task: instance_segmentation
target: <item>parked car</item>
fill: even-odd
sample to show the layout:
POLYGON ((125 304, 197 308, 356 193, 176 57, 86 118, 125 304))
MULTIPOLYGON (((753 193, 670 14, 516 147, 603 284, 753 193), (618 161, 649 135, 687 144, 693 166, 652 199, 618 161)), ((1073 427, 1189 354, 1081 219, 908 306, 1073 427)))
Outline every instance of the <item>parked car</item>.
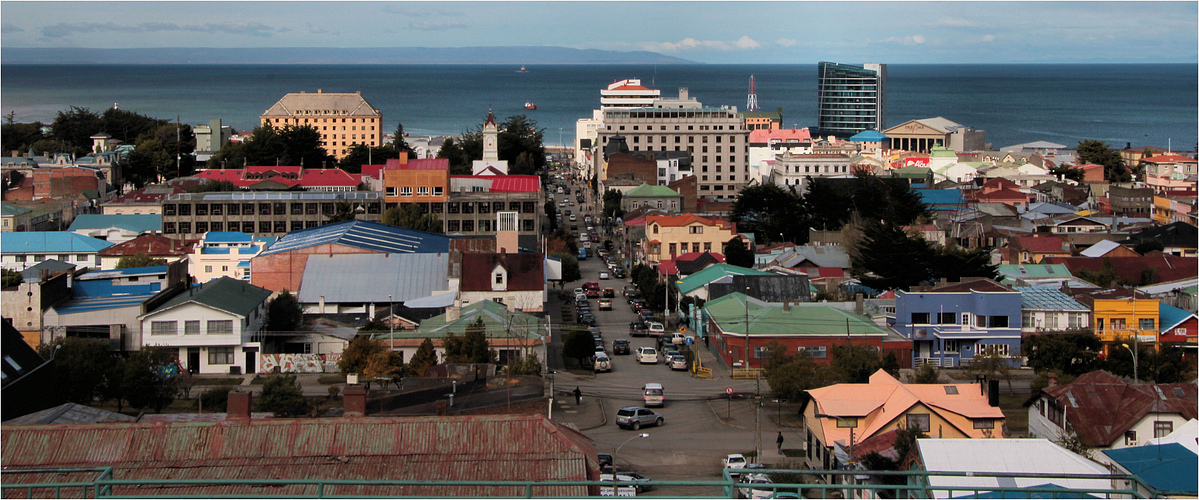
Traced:
POLYGON ((631 345, 628 339, 617 339, 613 341, 613 354, 618 355, 626 355, 630 354, 631 350, 631 345))
MULTIPOLYGON (((651 490, 652 486, 644 483, 652 479, 635 472, 620 471, 614 475, 610 473, 603 473, 600 477, 600 481, 613 481, 615 476, 615 481, 621 481, 637 483, 633 486, 636 493, 640 493, 651 490)), ((603 470, 602 465, 600 470, 603 470)))
POLYGON ((612 303, 611 299, 600 299, 598 308, 602 311, 605 310, 612 310, 612 303))
MULTIPOLYGON (((728 454, 723 461, 723 469, 740 469, 745 468, 747 462, 744 456, 740 454, 728 454)), ((730 477, 739 477, 741 473, 737 472, 731 472, 730 477)))
POLYGON ((636 321, 630 323, 629 328, 630 335, 637 337, 643 337, 647 335, 648 331, 648 326, 645 322, 636 321))
POLYGON ((658 355, 656 350, 651 347, 642 347, 638 349, 637 359, 640 364, 657 364, 658 360, 658 355))
POLYGON ((678 332, 674 332, 671 336, 671 343, 675 345, 684 345, 686 342, 686 335, 682 333, 678 332))
POLYGON ((642 307, 638 312, 639 317, 644 321, 648 322, 652 322, 655 318, 654 312, 648 308, 642 307))
POLYGON ((670 349, 664 351, 662 356, 665 363, 669 368, 670 362, 672 357, 682 355, 679 351, 674 349, 670 349))
POLYGON ((672 370, 688 370, 688 363, 686 357, 679 355, 674 355, 669 358, 669 365, 672 370))
POLYGON ((610 273, 606 271, 602 271, 598 273, 599 279, 603 280, 610 279, 610 273))
POLYGON ((647 322, 647 328, 649 335, 656 336, 661 335, 665 333, 665 328, 663 324, 658 322, 647 322))
POLYGON ((608 453, 597 453, 598 462, 600 467, 601 471, 608 470, 613 466, 613 456, 608 453))
POLYGON ((758 473, 751 473, 742 478, 742 482, 745 486, 737 488, 741 498, 752 499, 760 499, 771 498, 775 491, 773 488, 767 488, 755 487, 755 485, 773 484, 772 480, 764 474, 758 473))
POLYGON ((612 372, 612 365, 611 360, 606 353, 597 351, 595 356, 594 369, 595 372, 612 372))
POLYGON ((639 407, 625 407, 617 411, 616 418, 616 424, 620 427, 635 430, 639 430, 642 426, 649 425, 659 426, 664 425, 664 416, 647 408, 639 407))

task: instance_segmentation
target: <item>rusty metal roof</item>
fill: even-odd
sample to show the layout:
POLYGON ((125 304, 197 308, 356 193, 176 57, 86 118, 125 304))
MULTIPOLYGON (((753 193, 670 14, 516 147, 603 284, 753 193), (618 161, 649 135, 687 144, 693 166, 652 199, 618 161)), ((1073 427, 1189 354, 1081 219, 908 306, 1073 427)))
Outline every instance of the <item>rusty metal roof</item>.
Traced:
MULTIPOLYGON (((231 479, 310 479, 464 481, 562 481, 598 479, 598 465, 593 442, 578 431, 538 416, 498 416, 329 418, 170 423, 110 423, 62 426, 3 426, 2 459, 4 469, 103 466, 114 467, 114 479, 162 480, 183 479, 217 480, 216 484, 163 486, 151 483, 115 488, 114 495, 273 495, 296 496, 313 494, 315 486, 236 486, 219 482, 231 479)), ((437 486, 345 485, 325 487, 325 495, 494 497, 523 495, 523 489, 468 485, 437 486)), ((557 486, 536 489, 539 496, 587 496, 586 486, 557 486)), ((6 475, 5 482, 26 483, 60 479, 55 473, 6 475)))
POLYGON ((1082 441, 1087 445, 1103 447, 1110 445, 1150 413, 1176 413, 1186 420, 1195 419, 1198 415, 1199 387, 1192 383, 1153 384, 1149 383, 1129 383, 1102 369, 1079 376, 1073 383, 1044 388, 1043 393, 1065 409, 1067 419, 1082 441))

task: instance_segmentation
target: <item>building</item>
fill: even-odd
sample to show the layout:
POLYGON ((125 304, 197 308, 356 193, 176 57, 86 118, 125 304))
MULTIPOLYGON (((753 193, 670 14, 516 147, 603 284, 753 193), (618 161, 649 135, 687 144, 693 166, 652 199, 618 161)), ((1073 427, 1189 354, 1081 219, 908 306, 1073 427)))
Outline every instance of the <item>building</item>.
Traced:
POLYGON ((195 177, 210 181, 221 182, 228 182, 241 189, 254 191, 261 190, 293 190, 327 192, 345 192, 356 191, 362 182, 361 175, 351 174, 339 168, 306 168, 299 166, 249 166, 239 169, 210 169, 197 172, 195 177))
POLYGON ((1029 436, 1058 441, 1072 432, 1083 445, 1099 450, 1107 450, 1138 446, 1148 439, 1167 436, 1199 413, 1196 384, 1192 383, 1158 384, 1144 383, 1129 383, 1101 369, 1081 375, 1069 384, 1048 386, 1032 398, 1029 410, 1029 436))
POLYGON ((887 72, 885 64, 866 64, 861 66, 821 61, 818 65, 818 135, 832 135, 842 137, 849 137, 866 130, 882 131, 886 126, 886 102, 887 72))
MULTIPOLYGON (((734 199, 739 188, 748 181, 748 133, 735 107, 701 107, 700 103, 689 97, 686 89, 681 89, 678 100, 659 99, 652 107, 603 109, 603 126, 598 131, 596 146, 605 152, 610 141, 617 136, 623 137, 630 150, 647 151, 685 151, 690 154, 693 172, 699 179, 699 196, 713 199, 734 199)), ((598 156, 593 159, 596 171, 601 179, 607 179, 605 158, 598 156)))
POLYGON ((934 146, 946 147, 956 152, 977 151, 986 149, 985 132, 967 127, 941 117, 911 120, 882 131, 890 140, 890 148, 894 149, 929 153, 934 146))
POLYGON ((657 89, 652 89, 642 86, 640 79, 624 79, 615 81, 600 91, 600 109, 604 111, 619 108, 641 108, 652 107, 661 97, 661 91, 657 89))
POLYGON ((707 300, 712 299, 714 295, 710 294, 709 285, 719 282, 724 283, 731 283, 734 276, 776 276, 776 274, 759 270, 741 267, 721 262, 709 265, 684 277, 676 283, 674 288, 683 296, 707 300))
POLYGON ((1058 289, 1047 286, 1016 286, 1012 288, 1021 293, 1022 324, 1022 333, 1026 335, 1044 332, 1056 332, 1068 330, 1079 330, 1089 328, 1091 315, 1089 309, 1058 289))
POLYGON ((793 154, 788 151, 776 157, 769 182, 786 186, 795 186, 798 193, 806 193, 812 178, 847 177, 852 175, 850 169, 851 157, 843 154, 793 154))
POLYGON ((792 303, 785 301, 780 304, 766 303, 737 291, 711 300, 703 306, 707 322, 705 330, 714 351, 725 365, 749 368, 762 368, 776 346, 784 348, 788 354, 807 351, 817 363, 828 364, 834 356, 835 347, 848 345, 869 346, 881 357, 889 345, 883 343, 887 340, 897 340, 910 349, 910 341, 892 338, 888 330, 877 325, 867 317, 822 303, 792 303), (748 318, 748 336, 746 327, 748 318))
POLYGON ((6 323, 18 331, 28 345, 36 349, 43 343, 42 335, 44 327, 44 312, 49 308, 71 297, 70 285, 75 269, 74 265, 61 263, 54 260, 48 260, 23 271, 20 284, 0 290, 0 312, 6 323))
POLYGON ((473 161, 471 171, 472 175, 508 175, 508 162, 498 158, 498 126, 490 109, 482 128, 483 155, 481 160, 473 161))
POLYGON ((0 205, 0 232, 28 231, 31 228, 32 222, 33 209, 22 207, 5 203, 0 205))
MULTIPOLYGON (((1137 492, 1146 497, 1158 495, 1165 497, 1194 497, 1199 495, 1199 477, 1194 472, 1199 469, 1199 456, 1193 451, 1178 443, 1169 443, 1108 450, 1103 450, 1098 458, 1112 467, 1116 473, 1135 475, 1140 481, 1135 484, 1137 492)), ((1132 481, 1124 480, 1122 486, 1128 487, 1134 486, 1132 481)))
POLYGON ((294 294, 306 314, 313 315, 353 314, 362 318, 375 317, 384 307, 401 306, 413 300, 458 290, 458 281, 449 280, 450 254, 446 253, 357 253, 309 254, 302 275, 302 281, 294 294), (361 286, 368 282, 372 286, 361 286))
POLYGON ((645 239, 642 244, 641 252, 646 263, 653 265, 665 260, 673 259, 678 255, 690 252, 723 252, 723 245, 735 237, 741 237, 736 230, 735 224, 720 219, 708 219, 691 214, 684 214, 675 216, 648 215, 645 219, 645 239))
POLYGON ((0 267, 11 270, 20 271, 49 259, 53 259, 82 267, 101 267, 100 251, 113 245, 113 243, 69 232, 57 231, 39 232, 18 232, 6 234, 0 241, 0 267))
POLYGON ((1117 186, 1113 185, 1108 188, 1108 197, 1110 205, 1110 214, 1118 216, 1151 219, 1153 206, 1154 192, 1153 188, 1137 188, 1117 186))
POLYGON ((61 338, 83 338, 107 340, 113 351, 136 351, 142 348, 142 326, 139 316, 184 291, 188 280, 186 263, 176 262, 164 266, 85 272, 74 277, 69 299, 53 304, 44 314, 45 329, 42 333, 42 343, 49 343, 61 338))
POLYGON ((513 360, 535 354, 539 360, 546 361, 549 326, 544 318, 516 310, 502 303, 485 299, 468 304, 456 304, 448 308, 446 313, 423 321, 416 330, 375 334, 375 338, 401 352, 404 360, 410 360, 425 339, 431 339, 438 360, 444 360, 445 355, 444 340, 450 333, 461 339, 472 325, 481 321, 485 336, 491 349, 497 352, 500 364, 506 364, 513 360))
POLYGON ((1104 344, 1105 354, 1110 353, 1111 349, 1120 349, 1122 344, 1132 345, 1137 343, 1156 344, 1159 339, 1159 301, 1152 299, 1138 299, 1134 297, 1119 299, 1094 299, 1092 304, 1095 326, 1095 333, 1104 344))
POLYGON ((806 431, 806 454, 803 458, 804 464, 810 469, 833 469, 841 467, 835 460, 834 448, 868 440, 872 437, 901 428, 919 430, 928 436, 940 439, 985 439, 1002 438, 1006 418, 998 405, 998 394, 981 384, 903 384, 882 369, 872 374, 866 384, 843 383, 806 391, 800 410, 806 431))
POLYGON ((199 124, 193 127, 193 132, 196 139, 196 145, 195 150, 197 162, 205 162, 219 151, 225 143, 229 142, 234 132, 231 126, 222 125, 222 119, 217 119, 212 119, 206 124, 199 124))
POLYGON ((189 273, 197 283, 204 283, 223 276, 250 282, 251 274, 250 261, 278 238, 256 237, 250 234, 238 232, 222 232, 210 231, 200 240, 186 256, 189 264, 189 273))
POLYGON ((150 185, 125 194, 101 204, 102 213, 106 215, 149 214, 161 214, 163 201, 169 196, 184 193, 207 182, 207 181, 198 177, 191 176, 172 179, 162 183, 150 185))
POLYGON ((628 191, 621 197, 621 209, 627 212, 639 208, 650 208, 662 210, 672 213, 682 212, 683 207, 683 197, 677 192, 664 185, 651 185, 643 183, 641 185, 628 191))
MULTIPOLYGON (((995 491, 1001 488, 1062 488, 1091 490, 1087 493, 1071 493, 1060 496, 1065 497, 1099 496, 1101 491, 1114 488, 1107 468, 1068 450, 1048 439, 1001 439, 967 440, 918 438, 912 459, 914 469, 933 472, 929 478, 931 498, 956 498, 966 492, 984 498, 1016 496, 1015 492, 995 491), (937 475, 936 472, 964 473, 965 475, 937 475), (1052 477, 1059 474, 1063 477, 1052 477)), ((1020 494, 1029 497, 1053 496, 1052 494, 1028 491, 1020 494)))
POLYGON ((961 282, 944 282, 933 287, 920 287, 896 292, 896 314, 894 328, 913 342, 913 366, 929 363, 943 367, 954 367, 969 363, 976 356, 993 354, 1017 361, 1021 355, 1021 293, 991 280, 963 278, 961 282))
POLYGON ((131 240, 143 234, 160 233, 162 229, 162 216, 157 214, 121 215, 83 214, 75 218, 68 230, 73 233, 88 236, 116 244, 131 240))
POLYGON ((162 233, 172 238, 201 239, 206 232, 242 232, 259 236, 280 236, 290 232, 318 227, 329 223, 330 219, 338 215, 339 206, 348 208, 356 219, 380 222, 383 211, 383 195, 376 192, 323 193, 295 192, 207 192, 172 195, 163 201, 162 233))
POLYGON ((751 172, 750 181, 765 182, 771 177, 772 163, 778 155, 789 152, 793 154, 812 154, 812 140, 809 130, 805 129, 757 129, 749 131, 749 165, 751 172))
POLYGON ((541 313, 548 298, 546 286, 544 254, 539 253, 467 253, 461 255, 461 269, 459 298, 464 305, 486 300, 505 305, 514 310, 532 313, 541 313))
POLYGON ((177 358, 185 362, 182 367, 196 373, 232 374, 255 373, 262 340, 259 335, 266 321, 267 299, 272 295, 271 291, 228 277, 222 277, 186 290, 138 318, 141 322, 143 346, 163 346, 178 350, 177 358))
POLYGON ((251 260, 251 284, 275 291, 289 290, 293 293, 300 291, 310 257, 359 254, 432 253, 449 254, 451 237, 368 221, 355 220, 315 228, 292 232, 285 235, 251 260))
POLYGON ((776 111, 771 112, 765 111, 758 111, 748 110, 741 113, 743 119, 747 130, 777 130, 781 128, 782 118, 781 107, 776 111))
MULTIPOLYGON (((383 144, 382 113, 373 107, 358 93, 325 93, 319 88, 315 94, 302 91, 298 93, 288 93, 260 116, 261 124, 280 129, 289 125, 297 127, 314 127, 321 135, 321 143, 327 153, 341 160, 355 144, 378 148, 383 144)), ((315 165, 306 167, 319 167, 315 165)))
POLYGON ((196 240, 182 240, 169 238, 157 233, 146 233, 127 241, 110 246, 100 251, 101 269, 116 269, 122 258, 136 256, 140 253, 152 259, 163 259, 167 262, 174 262, 186 258, 191 253, 197 242, 196 240))
POLYGON ((1072 253, 1071 245, 1064 239, 1054 236, 1023 236, 1010 239, 1005 260, 1006 264, 1037 264, 1049 257, 1070 257, 1072 253))
POLYGON ((1199 160, 1178 155, 1168 154, 1139 159, 1144 169, 1145 182, 1157 192, 1176 190, 1196 190, 1197 168, 1199 160))

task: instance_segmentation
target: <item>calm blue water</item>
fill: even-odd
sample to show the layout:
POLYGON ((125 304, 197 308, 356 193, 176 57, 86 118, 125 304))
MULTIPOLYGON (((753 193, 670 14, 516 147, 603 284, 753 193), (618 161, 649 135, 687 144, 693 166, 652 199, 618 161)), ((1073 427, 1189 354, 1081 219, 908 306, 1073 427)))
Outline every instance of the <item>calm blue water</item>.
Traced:
MULTIPOLYGON (((526 113, 545 129, 546 144, 571 143, 576 120, 599 107, 599 89, 616 79, 639 78, 672 98, 682 86, 707 106, 730 105, 745 109, 749 75, 755 76, 761 110, 782 109, 785 127, 816 125, 816 65, 577 65, 529 66, 524 74, 515 67, 496 65, 202 65, 41 66, 3 65, 0 69, 0 106, 4 115, 14 111, 17 122, 48 121, 73 104, 100 112, 118 102, 121 109, 197 125, 216 117, 242 131, 254 128, 261 113, 286 93, 300 91, 359 92, 384 115, 385 130, 392 131, 398 121, 413 135, 456 134, 481 123, 490 106, 499 118, 526 113), (539 110, 527 112, 521 108, 527 100, 536 103, 539 110)), ((940 116, 987 132, 987 141, 996 147, 1041 140, 1073 145, 1084 139, 1104 140, 1118 147, 1150 145, 1193 151, 1199 136, 1199 64, 1155 65, 889 65, 888 126, 912 119, 940 116)))

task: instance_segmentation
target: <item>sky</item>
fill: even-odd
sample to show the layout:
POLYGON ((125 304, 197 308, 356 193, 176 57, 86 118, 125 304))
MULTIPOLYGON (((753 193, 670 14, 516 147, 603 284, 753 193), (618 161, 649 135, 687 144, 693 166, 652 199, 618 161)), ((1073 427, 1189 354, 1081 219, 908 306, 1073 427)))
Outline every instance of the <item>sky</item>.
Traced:
POLYGON ((558 2, 376 2, 280 1, 76 2, 0 0, 0 47, 141 48, 176 47, 248 48, 269 47, 427 47, 546 46, 623 51, 650 51, 703 63, 808 64, 826 60, 904 64, 949 63, 1196 63, 1199 59, 1199 2, 1115 1, 1091 2, 805 2, 784 1, 558 2))

